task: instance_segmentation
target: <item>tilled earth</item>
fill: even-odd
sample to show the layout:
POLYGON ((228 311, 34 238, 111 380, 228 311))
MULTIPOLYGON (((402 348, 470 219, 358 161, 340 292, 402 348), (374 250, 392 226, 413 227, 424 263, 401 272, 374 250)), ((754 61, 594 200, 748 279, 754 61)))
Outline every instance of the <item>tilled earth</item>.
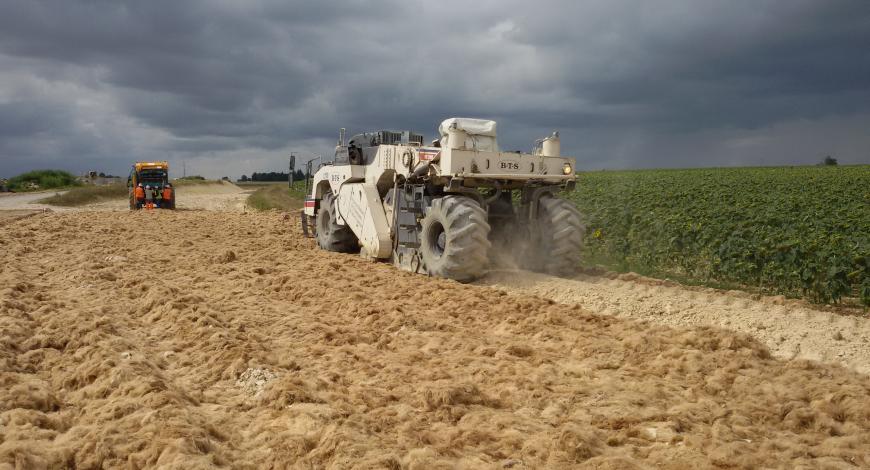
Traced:
POLYGON ((595 313, 641 320, 660 325, 677 327, 716 326, 748 334, 765 345, 774 357, 789 359, 799 358, 840 364, 862 373, 870 373, 870 320, 865 309, 813 305, 801 300, 786 299, 781 296, 761 296, 738 291, 724 291, 710 288, 682 286, 669 281, 641 277, 631 273, 604 276, 580 274, 571 278, 562 278, 513 269, 495 269, 476 283, 527 295, 534 295, 570 305, 576 304, 595 313))
POLYGON ((352 256, 321 252, 297 233, 296 221, 274 213, 144 212, 43 213, 0 226, 0 468, 476 468, 674 468, 870 468, 870 377, 846 368, 802 360, 774 360, 766 347, 748 335, 710 327, 674 328, 586 312, 581 307, 523 294, 414 275, 352 256))

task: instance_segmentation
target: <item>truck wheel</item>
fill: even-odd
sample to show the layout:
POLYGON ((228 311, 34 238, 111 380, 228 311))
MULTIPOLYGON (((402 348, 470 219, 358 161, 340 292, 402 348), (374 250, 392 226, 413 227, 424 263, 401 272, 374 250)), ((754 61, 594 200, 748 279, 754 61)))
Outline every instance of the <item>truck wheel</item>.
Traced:
POLYGON ((488 266, 488 250, 491 245, 488 237, 490 229, 486 212, 476 201, 464 196, 446 196, 432 200, 432 205, 421 222, 421 244, 420 249, 424 266, 430 275, 452 279, 463 282, 471 281, 484 274, 488 266))
POLYGON ((326 192, 321 199, 320 210, 316 216, 316 234, 318 245, 323 249, 336 252, 349 253, 357 252, 359 249, 358 239, 349 226, 345 225, 338 225, 335 210, 335 200, 334 195, 330 192, 326 192))
POLYGON ((576 273, 580 266, 582 242, 585 230, 579 210, 571 202, 549 195, 545 195, 539 200, 538 213, 538 246, 529 267, 534 270, 560 276, 568 276, 576 273))

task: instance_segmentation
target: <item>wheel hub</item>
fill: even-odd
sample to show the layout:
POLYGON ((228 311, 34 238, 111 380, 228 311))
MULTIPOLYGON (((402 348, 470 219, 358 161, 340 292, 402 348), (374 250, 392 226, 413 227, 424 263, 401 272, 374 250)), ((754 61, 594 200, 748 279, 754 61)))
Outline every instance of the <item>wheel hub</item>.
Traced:
POLYGON ((443 253, 446 247, 446 234, 443 230, 438 236, 437 238, 435 247, 438 249, 439 254, 443 253))
POLYGON ((426 242, 427 243, 432 254, 436 259, 442 256, 446 248, 447 242, 446 237, 446 233, 442 224, 437 222, 430 227, 426 242))

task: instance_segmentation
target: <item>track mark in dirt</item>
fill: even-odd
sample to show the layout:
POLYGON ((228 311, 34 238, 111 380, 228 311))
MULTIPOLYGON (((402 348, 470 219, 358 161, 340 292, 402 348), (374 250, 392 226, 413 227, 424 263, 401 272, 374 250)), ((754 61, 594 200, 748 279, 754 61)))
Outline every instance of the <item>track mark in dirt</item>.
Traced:
MULTIPOLYGON (((297 233, 297 226, 277 215, 189 211, 43 214, 0 227, 0 392, 0 466, 246 468, 561 468, 858 467, 870 465, 870 378, 833 365, 772 360, 767 349, 747 335, 709 327, 673 328, 592 314, 575 305, 400 272, 390 266, 317 250, 297 233), (130 228, 141 226, 168 238, 131 237, 130 228)), ((627 298, 616 305, 603 296, 597 302, 623 312, 627 298)))
POLYGON ((37 215, 46 211, 44 210, 22 209, 0 209, 0 225, 6 224, 16 220, 37 215))

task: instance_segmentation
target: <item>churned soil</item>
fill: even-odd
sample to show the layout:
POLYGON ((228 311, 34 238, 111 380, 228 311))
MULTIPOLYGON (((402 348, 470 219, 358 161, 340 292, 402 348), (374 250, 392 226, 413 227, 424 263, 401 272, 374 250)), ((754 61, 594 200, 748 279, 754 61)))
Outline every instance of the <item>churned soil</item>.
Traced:
POLYGON ((296 217, 270 213, 186 211, 88 212, 43 213, 0 226, 0 468, 406 468, 410 469, 499 468, 693 469, 704 468, 870 468, 870 377, 840 365, 773 358, 768 348, 749 335, 709 326, 669 326, 588 312, 584 306, 487 286, 469 285, 402 272, 387 264, 321 251, 299 234, 296 217))
POLYGON ((778 296, 760 296, 738 291, 723 291, 711 288, 683 286, 672 282, 642 277, 632 273, 615 276, 578 275, 572 278, 561 278, 514 269, 495 269, 477 283, 524 295, 534 295, 569 305, 578 305, 594 313, 629 318, 667 326, 715 326, 748 334, 762 343, 775 357, 787 359, 806 359, 840 364, 859 372, 870 373, 870 319, 859 309, 825 311, 824 307, 778 296))

